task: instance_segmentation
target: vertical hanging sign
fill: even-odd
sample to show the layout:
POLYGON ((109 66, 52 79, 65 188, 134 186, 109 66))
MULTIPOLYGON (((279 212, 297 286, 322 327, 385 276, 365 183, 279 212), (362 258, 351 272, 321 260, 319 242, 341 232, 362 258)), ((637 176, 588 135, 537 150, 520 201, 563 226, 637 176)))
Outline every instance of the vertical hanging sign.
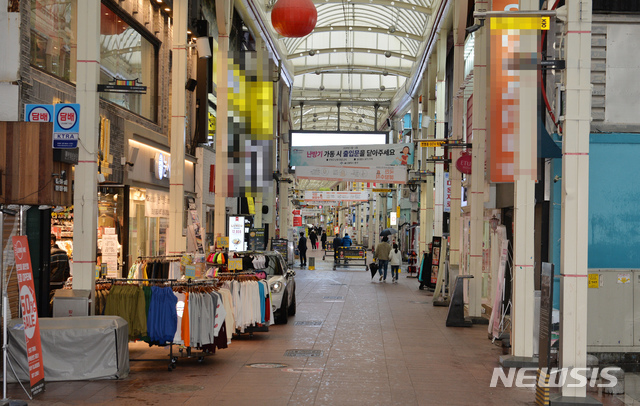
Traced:
POLYGON ((45 381, 39 325, 36 301, 30 257, 27 238, 26 236, 13 236, 12 241, 17 275, 19 287, 20 300, 27 351, 28 367, 31 391, 32 396, 44 391, 45 385, 45 381))

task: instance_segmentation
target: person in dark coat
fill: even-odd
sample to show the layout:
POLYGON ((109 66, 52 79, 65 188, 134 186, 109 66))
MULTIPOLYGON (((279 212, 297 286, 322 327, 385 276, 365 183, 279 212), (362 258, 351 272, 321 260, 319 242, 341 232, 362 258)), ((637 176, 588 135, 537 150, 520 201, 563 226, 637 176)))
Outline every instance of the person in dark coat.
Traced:
POLYGON ((302 267, 306 266, 306 262, 307 258, 306 254, 307 248, 307 239, 304 235, 304 232, 300 232, 300 238, 298 242, 298 248, 300 256, 300 266, 302 267))
POLYGON ((53 297, 55 290, 63 288, 65 283, 70 275, 69 258, 65 250, 61 249, 56 243, 56 238, 55 234, 51 234, 50 266, 50 302, 53 297))
POLYGON ((316 246, 317 240, 317 235, 315 231, 313 229, 309 234, 309 238, 311 242, 312 249, 316 250, 315 249, 318 247, 316 246))
POLYGON ((338 260, 339 248, 342 247, 342 238, 337 233, 333 240, 334 260, 334 264, 338 264, 338 260))
POLYGON ((324 250, 326 250, 327 235, 325 231, 323 231, 320 239, 323 251, 324 250))

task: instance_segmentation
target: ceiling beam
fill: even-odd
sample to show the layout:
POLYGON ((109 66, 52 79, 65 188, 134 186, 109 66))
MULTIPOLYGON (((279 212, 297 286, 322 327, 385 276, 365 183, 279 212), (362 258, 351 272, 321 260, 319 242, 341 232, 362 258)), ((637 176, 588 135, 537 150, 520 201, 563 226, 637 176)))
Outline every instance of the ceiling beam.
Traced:
POLYGON ((299 100, 293 99, 291 103, 292 109, 297 105, 302 101, 305 107, 316 105, 317 106, 335 106, 339 102, 343 103, 346 107, 348 105, 361 106, 369 106, 373 107, 376 103, 377 104, 382 107, 387 107, 390 105, 390 101, 364 101, 360 100, 354 101, 347 101, 315 100, 299 100))
MULTIPOLYGON (((353 47, 349 48, 341 47, 343 48, 336 47, 334 48, 330 48, 316 49, 312 50, 315 54, 312 56, 321 55, 329 55, 339 53, 361 53, 383 55, 384 57, 387 50, 366 48, 359 48, 353 47)), ((389 58, 392 57, 415 62, 416 58, 410 55, 398 52, 388 51, 391 52, 389 58)), ((304 57, 312 57, 308 52, 300 52, 298 53, 294 53, 287 55, 287 60, 304 57)))
MULTIPOLYGON (((415 11, 419 13, 430 15, 432 14, 432 8, 418 5, 400 1, 388 0, 375 0, 375 2, 372 0, 346 0, 346 3, 357 4, 364 4, 372 6, 384 6, 392 8, 397 8, 415 11)), ((328 4, 335 3, 342 4, 345 0, 312 0, 315 5, 328 4)))
POLYGON ((402 31, 396 31, 392 33, 389 32, 388 28, 371 27, 365 26, 341 26, 334 25, 330 26, 322 26, 314 28, 313 33, 318 33, 336 31, 346 31, 369 32, 374 33, 385 34, 398 37, 410 39, 419 42, 423 42, 424 38, 418 35, 402 31))
POLYGON ((389 68, 365 65, 349 65, 332 64, 328 65, 324 65, 308 67, 296 67, 294 71, 294 76, 312 73, 337 74, 363 74, 382 75, 385 71, 390 75, 409 77, 411 71, 393 68, 389 68))

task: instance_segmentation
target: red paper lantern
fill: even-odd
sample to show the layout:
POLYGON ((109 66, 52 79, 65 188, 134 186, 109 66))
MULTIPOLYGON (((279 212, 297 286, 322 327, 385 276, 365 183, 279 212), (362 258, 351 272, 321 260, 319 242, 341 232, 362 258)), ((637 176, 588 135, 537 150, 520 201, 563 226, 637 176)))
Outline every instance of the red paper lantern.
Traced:
POLYGON ((311 0, 278 0, 274 6, 271 13, 271 19, 274 29, 281 35, 285 37, 302 37, 307 35, 312 32, 316 25, 317 19, 317 10, 311 0))

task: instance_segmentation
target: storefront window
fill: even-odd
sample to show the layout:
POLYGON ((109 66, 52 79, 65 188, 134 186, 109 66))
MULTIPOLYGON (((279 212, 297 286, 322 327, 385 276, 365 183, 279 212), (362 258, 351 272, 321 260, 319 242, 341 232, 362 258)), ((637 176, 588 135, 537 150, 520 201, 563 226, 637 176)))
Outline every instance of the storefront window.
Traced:
POLYGON ((101 55, 100 84, 106 84, 113 83, 117 80, 122 81, 132 81, 133 84, 147 87, 146 94, 128 93, 101 93, 101 97, 125 108, 150 120, 155 120, 156 113, 156 47, 119 16, 102 3, 100 40, 101 48, 101 55))
POLYGON ((77 28, 76 19, 72 18, 77 12, 77 0, 31 0, 31 64, 45 71, 68 81, 75 82, 76 60, 76 48, 77 28))
MULTIPOLYGON (((100 97, 127 109, 152 121, 156 120, 157 68, 157 47, 132 26, 125 22, 121 16, 102 3, 101 10, 100 45, 100 84, 119 84, 123 81, 146 87, 146 93, 100 93, 100 97)), ((77 13, 77 0, 31 0, 31 61, 32 65, 60 78, 75 83, 76 79, 77 13)))
POLYGON ((100 187, 98 194, 98 209, 97 252, 99 262, 107 264, 108 276, 113 277, 121 277, 126 266, 123 256, 124 206, 124 189, 121 187, 100 187))
POLYGON ((169 193, 161 191, 150 190, 138 188, 131 188, 130 196, 129 243, 129 254, 132 260, 141 257, 159 256, 166 255, 167 231, 169 225, 168 210, 169 193))

